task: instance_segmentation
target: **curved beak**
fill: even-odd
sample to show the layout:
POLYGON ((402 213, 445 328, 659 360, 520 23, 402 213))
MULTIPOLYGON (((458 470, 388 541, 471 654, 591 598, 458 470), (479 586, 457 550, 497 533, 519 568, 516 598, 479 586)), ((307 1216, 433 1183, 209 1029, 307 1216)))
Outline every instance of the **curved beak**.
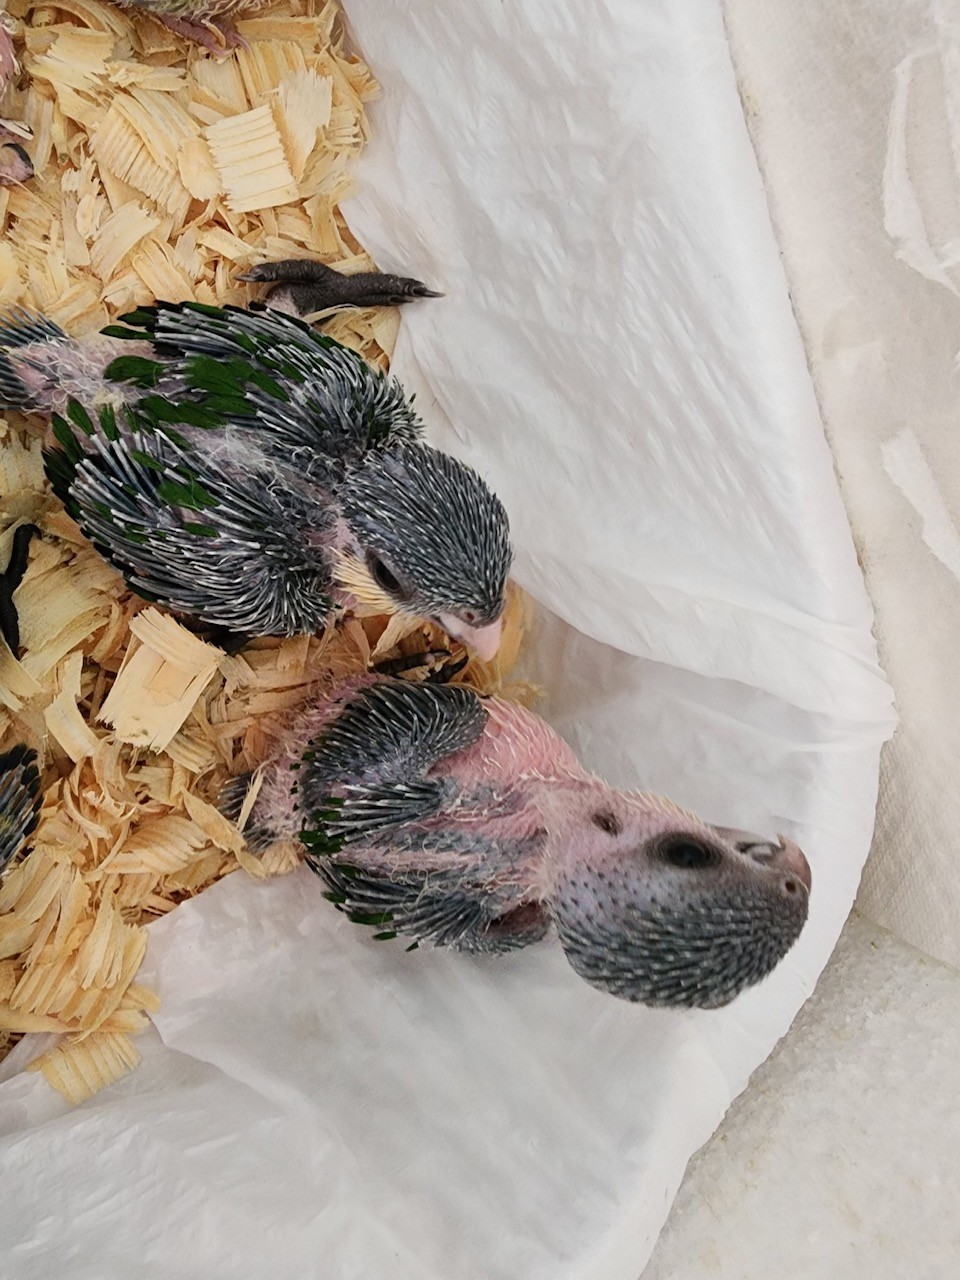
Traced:
POLYGON ((760 863, 776 867, 797 877, 809 894, 812 884, 812 873, 808 861, 799 846, 782 835, 774 842, 752 833, 727 828, 713 827, 714 831, 724 840, 734 845, 738 850, 760 863))
POLYGON ((488 662, 493 660, 499 649, 502 633, 502 618, 492 623, 480 626, 472 626, 450 614, 439 614, 438 622, 452 639, 463 644, 477 656, 481 661, 488 662))

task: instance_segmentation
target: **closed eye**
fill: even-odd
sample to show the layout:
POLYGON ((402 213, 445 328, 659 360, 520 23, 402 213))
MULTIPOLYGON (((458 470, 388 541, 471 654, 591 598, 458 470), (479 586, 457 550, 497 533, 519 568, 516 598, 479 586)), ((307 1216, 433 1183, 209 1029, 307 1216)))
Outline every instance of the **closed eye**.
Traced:
POLYGON ((592 816, 592 820, 595 825, 603 831, 612 836, 618 836, 621 832, 622 828, 620 823, 614 814, 605 810, 596 812, 592 816))

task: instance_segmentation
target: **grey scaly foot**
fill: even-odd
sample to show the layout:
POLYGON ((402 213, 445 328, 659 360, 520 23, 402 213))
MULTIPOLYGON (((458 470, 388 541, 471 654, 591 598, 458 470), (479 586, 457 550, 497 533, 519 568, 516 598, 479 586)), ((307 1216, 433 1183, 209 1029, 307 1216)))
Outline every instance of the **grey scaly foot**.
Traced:
POLYGON ((263 301, 272 308, 301 317, 338 307, 376 307, 397 306, 415 299, 444 296, 414 279, 376 272, 345 275, 318 261, 303 259, 290 259, 262 263, 235 277, 240 281, 272 284, 263 301))
POLYGON ((21 583, 27 567, 29 546, 33 536, 40 536, 40 531, 35 525, 27 524, 18 527, 13 536, 12 547, 7 567, 0 577, 0 632, 14 656, 18 658, 20 646, 19 618, 13 599, 14 593, 21 583))

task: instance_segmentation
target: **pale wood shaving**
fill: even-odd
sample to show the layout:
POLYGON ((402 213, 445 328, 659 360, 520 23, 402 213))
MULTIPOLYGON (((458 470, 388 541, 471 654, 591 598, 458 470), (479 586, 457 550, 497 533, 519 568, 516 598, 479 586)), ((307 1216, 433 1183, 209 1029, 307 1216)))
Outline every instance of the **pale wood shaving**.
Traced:
POLYGON ((147 609, 130 622, 131 640, 113 687, 101 710, 99 719, 112 726, 118 739, 129 744, 161 750, 167 746, 182 726, 201 692, 213 675, 222 656, 221 651, 200 640, 174 619, 154 609, 147 609))
MULTIPOLYGON (((232 285, 223 257, 239 268, 264 258, 309 253, 332 263, 347 261, 357 253, 338 222, 337 205, 351 182, 347 167, 367 137, 365 106, 377 89, 368 69, 345 53, 335 0, 289 0, 238 24, 250 47, 218 61, 137 13, 93 0, 73 0, 37 10, 25 0, 9 0, 9 11, 22 25, 18 46, 29 87, 6 94, 3 115, 28 122, 34 133, 28 148, 38 175, 22 187, 0 191, 0 303, 42 308, 72 333, 100 329, 114 314, 162 295, 179 300, 247 302, 258 293, 248 285, 232 285), (235 246, 228 253, 220 232, 235 246)), ((371 350, 370 333, 347 326, 355 341, 382 364, 386 347, 371 350)))
POLYGON ((236 213, 285 204, 297 198, 298 190, 284 151, 279 131, 269 107, 265 105, 240 115, 220 120, 206 129, 205 136, 224 190, 229 208, 236 213))
MULTIPOLYGON (((256 793, 251 793, 235 827, 214 806, 222 783, 269 760, 289 713, 318 690, 377 661, 445 648, 441 632, 409 619, 388 619, 367 599, 366 612, 318 636, 260 640, 230 658, 129 593, 116 573, 95 553, 45 485, 38 426, 13 414, 0 422, 0 565, 6 561, 15 527, 28 520, 42 529, 17 597, 24 654, 20 661, 0 641, 0 751, 24 741, 40 753, 45 798, 33 849, 0 882, 0 1056, 23 1032, 61 1032, 59 1044, 31 1065, 72 1102, 81 1101, 137 1065, 133 1036, 157 1007, 156 996, 135 982, 151 922, 238 868, 259 879, 291 871, 301 860, 295 843, 279 844, 258 858, 244 847, 241 832, 256 793)), ((9 0, 27 85, 5 95, 4 114, 30 123, 35 179, 0 192, 0 303, 43 311, 74 334, 97 330, 128 308, 157 298, 245 304, 256 290, 233 283, 234 272, 266 257, 314 256, 353 272, 374 265, 348 231, 336 205, 351 187, 350 162, 367 138, 365 106, 377 90, 368 68, 345 53, 334 0, 282 0, 268 13, 238 23, 251 48, 219 61, 186 44, 155 22, 98 0, 58 0, 54 8, 9 0)), ((326 328, 331 335, 383 366, 393 348, 399 319, 394 311, 360 310, 337 315, 326 328)), ((499 663, 470 663, 457 678, 487 692, 502 689, 524 633, 524 603, 512 590, 499 663)))

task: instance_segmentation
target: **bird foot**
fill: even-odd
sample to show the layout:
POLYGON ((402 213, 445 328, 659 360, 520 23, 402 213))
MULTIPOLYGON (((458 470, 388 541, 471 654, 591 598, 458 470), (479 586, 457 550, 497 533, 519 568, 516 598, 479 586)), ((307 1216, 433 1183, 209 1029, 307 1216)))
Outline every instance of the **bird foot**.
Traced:
MULTIPOLYGON (((238 654, 253 638, 251 634, 237 632, 223 626, 199 624, 191 628, 198 637, 208 643, 222 650, 226 655, 231 656, 238 654)), ((189 619, 180 619, 189 626, 189 619)))
POLYGON ((0 576, 0 633, 15 657, 20 657, 20 641, 19 616, 12 597, 23 579, 27 567, 29 546, 34 536, 41 537, 39 528, 31 524, 23 524, 15 530, 7 568, 0 576))
POLYGON ((406 672, 426 668, 428 672, 424 682, 434 684, 445 684, 452 680, 467 664, 470 659, 466 655, 455 659, 448 650, 430 650, 428 651, 388 660, 373 665, 372 669, 376 674, 388 676, 399 676, 406 672))
POLYGON ((272 284, 264 299, 268 306, 301 318, 334 308, 398 306, 415 299, 444 296, 415 279, 377 272, 368 272, 345 275, 318 261, 305 259, 289 259, 262 263, 235 277, 238 281, 272 284))
POLYGON ((171 31, 221 57, 225 56, 237 48, 249 49, 249 44, 234 28, 225 23, 213 21, 197 22, 168 15, 153 14, 157 19, 171 31))

